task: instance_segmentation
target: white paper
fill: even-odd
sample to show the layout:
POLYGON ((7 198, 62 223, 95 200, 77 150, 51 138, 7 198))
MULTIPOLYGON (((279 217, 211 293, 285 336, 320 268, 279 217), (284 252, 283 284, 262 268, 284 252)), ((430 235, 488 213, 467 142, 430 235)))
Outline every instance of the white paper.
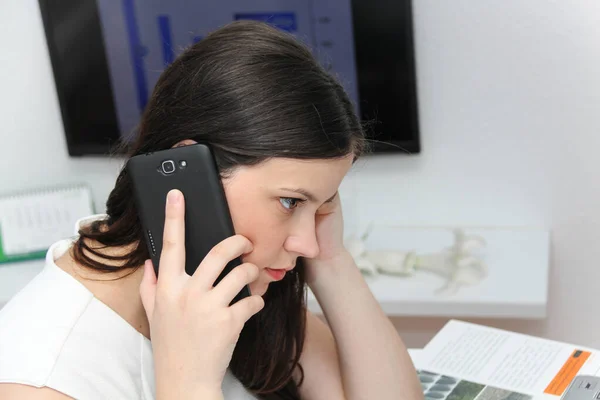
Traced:
POLYGON ((52 243, 73 235, 73 221, 93 213, 91 194, 87 187, 75 187, 4 198, 0 200, 0 231, 4 255, 18 255, 47 249, 52 243))
POLYGON ((600 368, 600 359, 598 351, 568 344, 458 321, 450 321, 432 340, 420 354, 418 367, 422 369, 530 395, 540 398, 551 398, 558 399, 575 374, 584 374, 597 375, 600 368))

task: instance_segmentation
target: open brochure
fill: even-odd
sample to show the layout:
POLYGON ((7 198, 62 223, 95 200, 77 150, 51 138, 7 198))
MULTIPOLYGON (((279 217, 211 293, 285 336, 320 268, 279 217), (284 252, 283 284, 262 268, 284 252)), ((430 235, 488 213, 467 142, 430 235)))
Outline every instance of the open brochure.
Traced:
POLYGON ((445 400, 500 400, 559 399, 576 375, 598 375, 600 371, 600 351, 469 323, 450 320, 419 354, 415 362, 421 381, 426 399, 445 400))

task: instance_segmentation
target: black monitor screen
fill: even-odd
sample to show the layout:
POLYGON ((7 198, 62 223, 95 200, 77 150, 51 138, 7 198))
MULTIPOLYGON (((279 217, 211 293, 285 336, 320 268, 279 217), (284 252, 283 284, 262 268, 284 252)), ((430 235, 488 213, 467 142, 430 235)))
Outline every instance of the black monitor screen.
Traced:
POLYGON ((106 154, 120 141, 127 140, 135 131, 146 103, 161 72, 184 49, 231 20, 248 19, 264 21, 290 33, 308 44, 322 64, 336 75, 350 96, 362 120, 367 122, 367 132, 376 152, 416 153, 420 151, 411 7, 410 0, 221 0, 208 6, 204 3, 179 0, 39 0, 41 8, 70 155, 106 154))

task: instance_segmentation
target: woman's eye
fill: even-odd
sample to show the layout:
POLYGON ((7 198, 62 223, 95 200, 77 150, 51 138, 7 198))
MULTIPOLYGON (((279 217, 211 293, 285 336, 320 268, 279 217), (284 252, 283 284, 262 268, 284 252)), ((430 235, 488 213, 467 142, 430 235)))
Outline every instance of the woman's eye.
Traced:
POLYGON ((288 210, 292 210, 298 206, 302 201, 301 199, 293 198, 280 198, 280 202, 284 208, 288 210))

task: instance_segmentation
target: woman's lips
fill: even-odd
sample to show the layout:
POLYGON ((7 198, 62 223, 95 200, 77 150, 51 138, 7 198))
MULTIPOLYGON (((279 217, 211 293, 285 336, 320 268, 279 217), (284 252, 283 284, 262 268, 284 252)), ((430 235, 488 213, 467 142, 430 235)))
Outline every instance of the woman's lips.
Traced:
POLYGON ((265 268, 266 272, 276 281, 279 281, 283 279, 286 273, 286 269, 277 269, 265 268))

